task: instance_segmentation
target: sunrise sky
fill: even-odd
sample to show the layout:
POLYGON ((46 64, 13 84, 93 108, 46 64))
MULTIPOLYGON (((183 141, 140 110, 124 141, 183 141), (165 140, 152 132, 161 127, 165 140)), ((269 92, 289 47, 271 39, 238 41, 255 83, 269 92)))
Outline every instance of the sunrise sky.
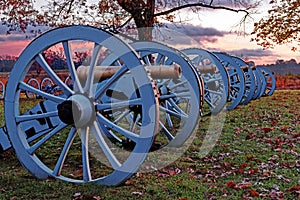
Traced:
MULTIPOLYGON (((291 51, 291 45, 277 46, 273 49, 264 50, 253 42, 249 42, 252 36, 248 33, 251 33, 253 29, 253 23, 266 15, 268 4, 265 4, 260 7, 260 14, 252 15, 253 19, 249 19, 248 23, 245 24, 245 27, 241 27, 237 26, 242 17, 242 13, 237 14, 229 11, 213 11, 209 10, 203 11, 198 14, 186 11, 182 11, 176 15, 179 19, 184 19, 185 23, 177 26, 170 24, 166 26, 175 31, 177 31, 192 38, 199 43, 199 47, 202 48, 214 51, 223 51, 253 61, 257 64, 266 64, 273 63, 278 59, 283 59, 285 60, 296 59, 298 63, 300 60, 300 53, 291 51), (245 34, 236 34, 236 30, 245 30, 245 34)), ((33 38, 27 40, 25 34, 17 33, 6 35, 7 28, 0 25, 0 55, 9 55, 18 56, 33 38)))

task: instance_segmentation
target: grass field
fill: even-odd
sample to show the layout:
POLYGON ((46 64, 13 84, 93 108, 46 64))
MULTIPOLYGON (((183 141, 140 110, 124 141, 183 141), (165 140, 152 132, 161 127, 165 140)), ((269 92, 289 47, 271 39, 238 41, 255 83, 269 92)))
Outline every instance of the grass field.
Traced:
MULTIPOLYGON (((175 162, 163 169, 147 173, 139 173, 118 187, 99 186, 90 184, 76 185, 54 180, 37 180, 21 166, 12 149, 0 155, 0 199, 168 199, 172 200, 203 199, 300 199, 300 90, 293 91, 275 91, 273 96, 262 98, 251 102, 245 106, 240 106, 236 109, 227 113, 225 123, 221 135, 216 142, 216 145, 206 157, 201 157, 198 152, 201 137, 209 122, 208 116, 201 118, 198 133, 192 144, 184 155, 175 162)), ((3 112, 1 109, 1 121, 4 125, 3 112)))

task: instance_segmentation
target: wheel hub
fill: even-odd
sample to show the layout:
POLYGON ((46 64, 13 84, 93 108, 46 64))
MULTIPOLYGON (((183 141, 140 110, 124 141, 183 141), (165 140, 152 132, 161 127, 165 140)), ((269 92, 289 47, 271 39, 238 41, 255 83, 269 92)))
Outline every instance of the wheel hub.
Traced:
POLYGON ((57 106, 58 111, 58 115, 61 121, 65 123, 70 125, 74 125, 77 127, 82 127, 88 125, 95 117, 95 109, 90 99, 84 95, 76 94, 71 97, 57 106))

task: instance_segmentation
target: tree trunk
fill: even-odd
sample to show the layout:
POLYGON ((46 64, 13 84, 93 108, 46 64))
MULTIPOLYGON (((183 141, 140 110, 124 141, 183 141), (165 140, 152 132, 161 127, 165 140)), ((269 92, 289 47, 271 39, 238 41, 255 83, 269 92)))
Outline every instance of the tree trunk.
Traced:
POLYGON ((155 0, 147 0, 145 3, 144 0, 135 0, 128 2, 129 1, 118 0, 119 5, 125 10, 130 13, 134 20, 137 28, 138 28, 138 34, 139 40, 152 40, 152 32, 154 21, 155 4, 155 0))
POLYGON ((148 40, 152 40, 152 34, 153 24, 154 24, 152 19, 152 21, 148 21, 142 18, 144 18, 144 17, 140 15, 136 16, 134 16, 134 20, 138 30, 138 34, 139 40, 143 40, 141 41, 148 40))

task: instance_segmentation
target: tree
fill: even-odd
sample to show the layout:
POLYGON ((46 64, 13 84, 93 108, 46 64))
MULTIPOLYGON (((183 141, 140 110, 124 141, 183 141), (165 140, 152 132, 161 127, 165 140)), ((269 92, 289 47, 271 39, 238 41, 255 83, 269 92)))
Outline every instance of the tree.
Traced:
POLYGON ((10 30, 18 30, 25 31, 28 26, 46 25, 52 27, 57 27, 72 24, 87 24, 98 27, 106 28, 112 31, 118 32, 127 25, 133 21, 136 28, 145 28, 139 31, 139 40, 151 39, 151 28, 155 24, 159 22, 159 18, 163 18, 169 21, 174 21, 176 11, 184 9, 189 9, 193 12, 199 12, 202 8, 213 9, 218 9, 227 10, 233 12, 244 12, 243 22, 250 15, 252 10, 258 6, 258 2, 253 3, 251 0, 228 0, 223 2, 215 0, 194 0, 190 1, 184 0, 103 0, 94 1, 82 0, 48 0, 48 4, 39 11, 34 8, 34 1, 30 0, 20 0, 22 1, 8 0, 10 1, 0 3, 0 15, 2 15, 1 21, 5 24, 10 26, 10 30))
POLYGON ((33 2, 30 0, 20 0, 18 1, 14 0, 10 0, 8 1, 1 1, 0 4, 0 15, 2 24, 7 26, 9 28, 7 32, 8 34, 12 31, 20 31, 25 32, 29 24, 35 26, 38 24, 43 24, 42 17, 37 10, 35 10, 33 6, 33 2))
POLYGON ((270 10, 268 10, 268 16, 262 19, 257 23, 253 24, 256 25, 252 34, 255 35, 252 41, 255 41, 260 45, 265 48, 272 48, 276 44, 282 45, 288 43, 296 42, 296 45, 293 44, 292 50, 296 51, 298 46, 300 45, 300 4, 299 0, 272 0, 269 2, 272 6, 270 10))

